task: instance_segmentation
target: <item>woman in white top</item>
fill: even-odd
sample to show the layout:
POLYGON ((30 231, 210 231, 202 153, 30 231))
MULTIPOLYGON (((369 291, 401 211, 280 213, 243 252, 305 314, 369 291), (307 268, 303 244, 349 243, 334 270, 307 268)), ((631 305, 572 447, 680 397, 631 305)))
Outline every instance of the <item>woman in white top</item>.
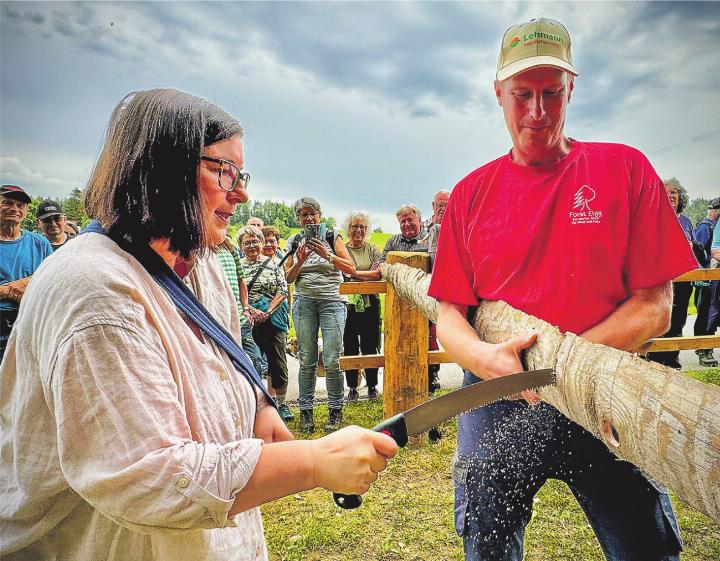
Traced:
POLYGON ((86 208, 107 233, 82 234, 70 250, 47 258, 30 283, 0 371, 0 557, 6 560, 232 560, 268 559, 258 505, 315 486, 342 493, 364 492, 397 449, 391 438, 353 426, 316 441, 295 441, 254 381, 258 375, 237 370, 226 354, 178 308, 140 262, 120 247, 152 249, 184 282, 219 323, 237 339, 241 328, 232 293, 216 257, 209 249, 223 241, 236 204, 247 201, 248 174, 244 172, 242 129, 236 120, 208 101, 174 90, 150 90, 127 95, 112 113, 105 144, 87 187, 86 208))

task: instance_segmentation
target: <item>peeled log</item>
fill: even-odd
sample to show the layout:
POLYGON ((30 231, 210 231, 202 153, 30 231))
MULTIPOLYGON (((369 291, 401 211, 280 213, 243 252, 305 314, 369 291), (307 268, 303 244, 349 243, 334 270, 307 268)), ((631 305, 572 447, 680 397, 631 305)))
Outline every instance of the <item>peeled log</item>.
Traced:
MULTIPOLYGON (((554 367, 556 371, 556 386, 542 388, 539 393, 544 400, 602 440, 617 456, 638 466, 653 479, 672 489, 683 501, 720 523, 720 388, 699 381, 656 363, 646 361, 632 354, 602 345, 591 343, 571 333, 562 334, 555 326, 513 308, 502 301, 482 301, 472 324, 483 341, 496 343, 531 332, 538 332, 538 340, 526 354, 527 369, 554 367)), ((437 318, 437 302, 426 295, 431 275, 403 265, 383 265, 383 274, 399 294, 410 301, 432 320, 437 318)))

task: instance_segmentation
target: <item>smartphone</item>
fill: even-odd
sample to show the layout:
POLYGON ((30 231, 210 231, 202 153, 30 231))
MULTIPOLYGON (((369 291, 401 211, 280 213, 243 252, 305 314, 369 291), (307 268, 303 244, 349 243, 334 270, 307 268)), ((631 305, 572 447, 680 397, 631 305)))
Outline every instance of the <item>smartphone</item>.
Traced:
POLYGON ((314 238, 319 239, 320 224, 309 224, 304 227, 304 235, 306 242, 314 238))

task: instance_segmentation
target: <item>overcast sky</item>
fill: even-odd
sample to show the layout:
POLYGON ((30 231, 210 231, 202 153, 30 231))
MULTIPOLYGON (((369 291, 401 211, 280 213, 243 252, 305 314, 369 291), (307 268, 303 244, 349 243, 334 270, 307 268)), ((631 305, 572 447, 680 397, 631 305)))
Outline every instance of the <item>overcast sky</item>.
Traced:
POLYGON ((575 64, 580 72, 568 113, 566 134, 580 140, 624 142, 643 150, 661 176, 677 176, 692 197, 720 195, 718 180, 720 136, 720 3, 662 2, 497 3, 493 2, 361 2, 151 3, 0 2, 0 181, 22 184, 33 195, 60 197, 84 185, 99 151, 110 111, 126 92, 155 87, 175 87, 209 99, 239 119, 246 130, 246 167, 253 177, 250 190, 252 198, 291 201, 305 194, 319 199, 326 212, 341 220, 350 209, 364 209, 387 231, 397 231, 394 209, 411 201, 428 213, 434 192, 452 188, 466 173, 508 151, 511 144, 492 90, 499 40, 508 26, 538 16, 557 18, 570 29, 575 64))

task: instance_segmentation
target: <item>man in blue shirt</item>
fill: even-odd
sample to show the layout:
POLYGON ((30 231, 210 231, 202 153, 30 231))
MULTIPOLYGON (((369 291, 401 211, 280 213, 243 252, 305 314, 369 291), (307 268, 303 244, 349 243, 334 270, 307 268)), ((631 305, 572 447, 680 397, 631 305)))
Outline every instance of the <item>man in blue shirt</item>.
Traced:
MULTIPOLYGON (((707 217, 697 224, 694 234, 695 239, 703 248, 706 258, 699 264, 704 268, 710 268, 711 246, 714 232, 720 212, 720 197, 711 200, 708 205, 707 217)), ((714 329, 710 332, 708 322, 711 303, 712 290, 711 283, 706 281, 695 281, 695 303, 697 310, 697 315, 694 327, 694 336, 713 335, 714 329)), ((699 349, 695 351, 699 356, 699 361, 702 366, 709 367, 718 367, 718 362, 713 355, 712 349, 699 349)))
POLYGON ((22 221, 27 215, 31 199, 21 187, 13 185, 1 185, 0 190, 0 361, 1 361, 13 326, 17 317, 19 305, 31 276, 46 257, 52 254, 52 246, 43 236, 21 229, 22 221))

